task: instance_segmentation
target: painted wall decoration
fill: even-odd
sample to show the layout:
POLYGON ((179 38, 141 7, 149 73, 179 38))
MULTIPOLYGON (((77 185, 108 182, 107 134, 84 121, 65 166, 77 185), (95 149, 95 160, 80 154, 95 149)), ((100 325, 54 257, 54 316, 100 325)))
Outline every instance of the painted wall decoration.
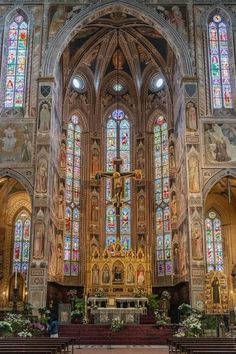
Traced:
POLYGON ((38 162, 36 180, 36 191, 39 193, 46 193, 47 191, 48 173, 48 162, 46 158, 47 157, 40 157, 38 162))
POLYGON ((43 221, 37 221, 35 225, 34 239, 33 244, 33 257, 37 259, 42 259, 44 256, 44 251, 45 233, 45 225, 43 221))
POLYGON ((50 103, 44 102, 40 105, 39 114, 39 126, 38 128, 41 133, 45 133, 49 132, 50 128, 51 110, 49 104, 50 103))
POLYGON ((202 260, 203 258, 203 242, 202 231, 200 222, 196 221, 197 222, 193 222, 191 230, 192 234, 192 258, 195 260, 202 260))
POLYGON ((8 162, 23 163, 30 163, 32 156, 33 132, 33 124, 19 124, 21 123, 8 124, 4 123, 0 125, 0 163, 8 162))
POLYGON ((188 131, 196 131, 198 126, 197 123, 197 112, 195 104, 191 101, 187 103, 186 108, 186 126, 188 131))
POLYGON ((231 163, 236 162, 236 124, 225 123, 217 124, 205 124, 204 128, 205 150, 205 157, 206 163, 217 163, 215 164, 224 163, 231 163))

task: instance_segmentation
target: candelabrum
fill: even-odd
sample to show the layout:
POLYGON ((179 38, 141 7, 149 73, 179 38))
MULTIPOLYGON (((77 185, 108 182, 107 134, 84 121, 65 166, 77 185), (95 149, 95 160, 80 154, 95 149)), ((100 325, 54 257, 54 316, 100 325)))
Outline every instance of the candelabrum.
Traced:
POLYGON ((13 290, 13 304, 12 311, 13 313, 17 313, 17 306, 18 294, 18 290, 19 289, 15 288, 13 290))

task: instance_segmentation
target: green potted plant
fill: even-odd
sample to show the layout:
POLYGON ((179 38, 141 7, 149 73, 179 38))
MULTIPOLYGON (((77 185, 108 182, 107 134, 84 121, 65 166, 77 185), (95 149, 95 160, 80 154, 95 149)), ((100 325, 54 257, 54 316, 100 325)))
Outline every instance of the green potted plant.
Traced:
POLYGON ((85 312, 85 300, 83 298, 75 297, 73 301, 73 305, 71 314, 72 322, 77 323, 82 323, 85 312))
POLYGON ((13 331, 12 327, 10 323, 4 320, 5 321, 0 321, 0 337, 6 337, 10 335, 13 331))

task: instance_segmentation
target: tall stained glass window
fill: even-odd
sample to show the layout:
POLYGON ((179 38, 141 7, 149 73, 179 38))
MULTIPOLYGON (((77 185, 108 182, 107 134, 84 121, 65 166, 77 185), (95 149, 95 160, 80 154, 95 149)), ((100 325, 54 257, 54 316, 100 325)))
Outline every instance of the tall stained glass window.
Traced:
POLYGON ((169 197, 169 166, 168 143, 168 126, 163 116, 160 116, 155 119, 154 124, 154 184, 155 218, 156 240, 156 249, 157 271, 158 276, 172 275, 171 248, 171 235, 169 197))
POLYGON ((80 206, 81 184, 81 129, 79 123, 79 118, 77 115, 73 115, 68 125, 67 132, 67 145, 66 176, 66 194, 65 223, 64 246, 64 276, 77 276, 79 273, 80 249, 80 241, 79 237, 80 231, 80 206))
POLYGON ((25 86, 26 76, 26 72, 28 41, 28 25, 23 16, 18 14, 14 18, 9 27, 8 33, 7 44, 7 70, 6 75, 5 98, 5 107, 23 107, 24 103, 25 86))
POLYGON ((215 211, 210 211, 208 214, 207 218, 205 220, 205 229, 207 260, 207 270, 208 272, 212 270, 221 271, 224 269, 223 257, 222 236, 221 220, 216 215, 215 211))
MULTIPOLYGON (((114 172, 116 168, 113 161, 118 158, 122 159, 122 163, 120 167, 120 172, 126 172, 130 171, 131 165, 130 134, 130 124, 127 116, 122 110, 118 109, 113 111, 108 119, 106 127, 106 172, 114 172)), ((111 179, 106 179, 106 246, 116 242, 117 233, 119 233, 122 245, 127 249, 129 249, 131 245, 131 183, 130 178, 125 178, 123 188, 124 192, 122 197, 123 203, 120 211, 120 215, 117 219, 115 207, 113 206, 112 193, 112 183, 111 179)))
POLYGON ((208 25, 209 35, 210 64, 211 74, 212 94, 213 106, 215 109, 224 108, 232 108, 232 92, 230 79, 229 58, 229 42, 227 25, 221 15, 215 14, 208 25))
POLYGON ((31 225, 31 221, 29 213, 25 210, 22 210, 17 216, 15 220, 13 248, 13 272, 19 272, 25 275, 27 280, 27 276, 29 265, 29 257, 30 243, 31 225))

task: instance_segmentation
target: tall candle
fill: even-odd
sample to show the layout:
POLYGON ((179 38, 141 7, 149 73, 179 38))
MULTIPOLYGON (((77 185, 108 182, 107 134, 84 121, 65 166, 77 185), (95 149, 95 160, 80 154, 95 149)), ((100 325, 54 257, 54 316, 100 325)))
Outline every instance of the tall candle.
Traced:
POLYGON ((17 269, 15 272, 15 284, 14 288, 17 289, 17 269))

